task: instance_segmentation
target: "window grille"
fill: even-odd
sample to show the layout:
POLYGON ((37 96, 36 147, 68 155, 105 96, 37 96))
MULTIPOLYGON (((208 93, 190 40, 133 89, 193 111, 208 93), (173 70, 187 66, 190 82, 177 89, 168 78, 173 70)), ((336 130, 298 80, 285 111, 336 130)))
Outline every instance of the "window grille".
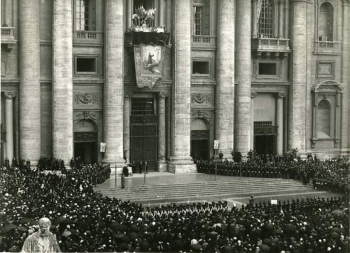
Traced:
POLYGON ((258 11, 258 32, 261 36, 271 38, 273 37, 273 11, 274 7, 272 1, 270 0, 259 0, 257 13, 258 11))
POLYGON ((152 98, 133 98, 132 101, 131 110, 131 114, 134 115, 154 115, 154 99, 152 98))

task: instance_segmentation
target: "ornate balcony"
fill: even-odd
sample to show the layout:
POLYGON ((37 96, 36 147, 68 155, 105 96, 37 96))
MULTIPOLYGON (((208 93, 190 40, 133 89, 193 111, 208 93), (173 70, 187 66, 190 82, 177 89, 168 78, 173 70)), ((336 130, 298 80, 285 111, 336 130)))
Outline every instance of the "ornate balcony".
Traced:
POLYGON ((1 43, 5 50, 9 52, 9 50, 10 52, 16 43, 16 41, 14 35, 14 27, 1 27, 1 43))
POLYGON ((287 54, 291 51, 289 47, 289 39, 277 38, 253 38, 252 41, 252 50, 256 57, 263 57, 261 58, 273 57, 271 58, 278 57, 283 58, 287 56, 287 54))
POLYGON ((74 44, 97 45, 103 45, 103 32, 95 31, 75 31, 73 32, 74 40, 74 44))
POLYGON ((315 41, 314 46, 314 53, 317 54, 321 54, 336 55, 340 55, 341 53, 342 48, 341 46, 341 42, 337 41, 315 41))
POLYGON ((216 36, 202 35, 192 35, 192 47, 216 47, 216 36))

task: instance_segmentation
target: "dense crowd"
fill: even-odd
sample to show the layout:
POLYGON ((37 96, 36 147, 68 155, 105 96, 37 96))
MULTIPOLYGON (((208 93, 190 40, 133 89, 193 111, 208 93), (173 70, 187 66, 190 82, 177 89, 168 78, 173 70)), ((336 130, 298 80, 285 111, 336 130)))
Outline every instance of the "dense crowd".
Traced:
POLYGON ((196 163, 198 172, 203 173, 232 176, 253 177, 281 178, 301 180, 306 184, 308 183, 312 183, 315 189, 327 190, 340 193, 350 193, 350 163, 345 159, 334 159, 322 161, 310 155, 307 159, 303 160, 291 154, 280 155, 274 156, 269 155, 265 156, 257 157, 243 161, 213 160, 208 161, 204 160, 197 160, 196 163))
POLYGON ((0 251, 19 252, 26 237, 37 229, 37 220, 44 216, 53 220, 52 232, 56 234, 61 250, 72 252, 113 252, 117 251, 142 252, 152 251, 157 252, 220 252, 261 253, 265 252, 288 253, 349 253, 349 218, 348 201, 343 197, 334 197, 330 199, 316 198, 278 202, 276 206, 269 203, 255 203, 253 197, 248 205, 240 209, 228 207, 226 202, 174 205, 145 209, 140 205, 106 197, 93 191, 93 185, 103 181, 109 177, 110 170, 98 165, 83 165, 60 173, 47 173, 39 170, 3 168, 0 172, 3 183, 0 206, 0 251))

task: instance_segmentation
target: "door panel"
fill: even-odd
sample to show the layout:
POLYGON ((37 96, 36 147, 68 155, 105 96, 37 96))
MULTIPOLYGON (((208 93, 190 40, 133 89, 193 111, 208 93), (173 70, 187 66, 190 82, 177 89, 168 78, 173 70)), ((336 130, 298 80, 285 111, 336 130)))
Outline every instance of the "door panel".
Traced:
POLYGON ((141 161, 148 161, 148 170, 153 171, 157 170, 157 164, 158 156, 157 158, 158 146, 158 133, 157 116, 153 115, 147 116, 132 115, 130 120, 131 124, 130 141, 130 155, 131 161, 135 161, 137 165, 141 161))

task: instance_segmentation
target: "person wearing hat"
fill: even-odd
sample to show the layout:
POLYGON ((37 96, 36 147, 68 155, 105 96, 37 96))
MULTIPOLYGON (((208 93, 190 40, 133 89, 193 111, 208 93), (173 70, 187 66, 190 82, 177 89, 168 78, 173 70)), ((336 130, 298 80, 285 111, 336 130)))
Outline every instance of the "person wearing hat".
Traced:
POLYGON ((47 218, 44 217, 39 220, 39 231, 34 233, 27 237, 22 248, 21 253, 26 253, 37 252, 44 253, 48 252, 53 253, 61 252, 60 248, 57 241, 56 236, 52 233, 50 231, 51 221, 47 218))

